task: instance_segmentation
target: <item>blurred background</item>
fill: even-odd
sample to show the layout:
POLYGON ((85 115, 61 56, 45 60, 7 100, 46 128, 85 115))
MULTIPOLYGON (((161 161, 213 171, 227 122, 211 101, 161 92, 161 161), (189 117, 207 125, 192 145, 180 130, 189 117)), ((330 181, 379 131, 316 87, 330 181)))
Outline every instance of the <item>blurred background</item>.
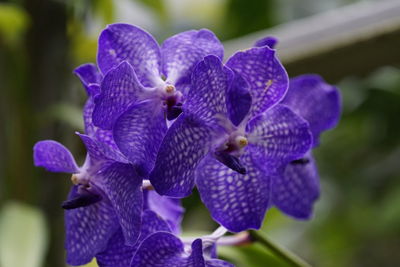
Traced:
MULTIPOLYGON (((388 8, 386 12, 381 11, 387 1, 398 7, 400 1, 313 0, 80 0, 79 0, 12 0, 0 2, 0 267, 65 266, 63 216, 60 204, 66 197, 70 184, 69 175, 49 173, 33 166, 32 149, 35 142, 45 139, 53 139, 65 144, 82 163, 85 151, 74 131, 82 131, 81 111, 86 96, 80 82, 71 72, 80 64, 95 61, 98 34, 108 23, 125 22, 141 26, 151 33, 161 42, 170 35, 193 28, 210 28, 226 45, 228 54, 235 50, 248 48, 259 36, 274 33, 282 40, 277 49, 291 77, 308 72, 318 73, 341 89, 343 100, 343 116, 337 128, 323 135, 321 145, 315 152, 320 171, 322 194, 316 205, 314 218, 306 222, 296 221, 273 209, 268 212, 262 231, 278 243, 289 248, 315 266, 337 267, 364 266, 400 266, 400 97, 400 23, 387 20, 392 16, 400 18, 400 9, 388 8)), ((239 266, 287 266, 261 247, 253 245, 239 248, 220 248, 220 255, 239 266)), ((206 233, 214 229, 214 225, 195 192, 190 198, 183 200, 188 212, 185 217, 183 228, 186 233, 206 233)))

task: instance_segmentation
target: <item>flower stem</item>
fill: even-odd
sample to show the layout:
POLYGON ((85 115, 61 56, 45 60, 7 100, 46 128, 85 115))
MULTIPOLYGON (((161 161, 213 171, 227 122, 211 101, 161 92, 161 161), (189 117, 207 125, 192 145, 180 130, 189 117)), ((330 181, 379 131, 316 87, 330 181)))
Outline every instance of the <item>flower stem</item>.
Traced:
POLYGON ((276 244, 271 240, 261 233, 260 232, 251 230, 252 231, 249 231, 251 239, 261 244, 267 248, 273 253, 280 258, 288 263, 293 266, 300 267, 310 267, 312 266, 288 250, 276 244))

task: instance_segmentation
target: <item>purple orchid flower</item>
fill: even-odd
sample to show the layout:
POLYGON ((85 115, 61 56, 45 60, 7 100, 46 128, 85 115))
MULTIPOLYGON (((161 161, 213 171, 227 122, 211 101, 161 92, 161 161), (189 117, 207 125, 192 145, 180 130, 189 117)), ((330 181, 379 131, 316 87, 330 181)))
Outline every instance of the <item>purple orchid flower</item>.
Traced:
POLYGON ((207 55, 212 54, 223 58, 223 47, 217 38, 211 31, 204 29, 197 31, 193 30, 180 33, 164 41, 161 48, 151 35, 138 27, 126 24, 111 24, 100 35, 97 59, 98 65, 104 76, 100 86, 100 92, 95 98, 95 105, 93 113, 93 124, 105 130, 112 130, 114 139, 121 152, 136 166, 142 175, 146 176, 153 167, 158 148, 167 129, 165 117, 169 120, 175 119, 182 112, 182 104, 190 84, 191 73, 195 65, 207 55))
POLYGON ((45 167, 48 171, 73 173, 71 179, 74 184, 66 201, 62 205, 65 210, 67 262, 72 265, 80 265, 88 263, 98 253, 104 250, 109 240, 120 224, 122 227, 127 244, 135 244, 138 237, 141 223, 142 195, 141 187, 142 179, 138 176, 134 167, 127 163, 119 162, 109 158, 103 153, 104 149, 97 141, 86 135, 79 134, 88 149, 88 154, 82 167, 78 167, 70 152, 59 143, 51 140, 39 141, 34 148, 34 160, 36 166, 45 167))
POLYGON ((120 224, 126 242, 129 246, 135 244, 138 238, 140 229, 143 196, 142 195, 142 178, 138 175, 136 170, 114 146, 110 132, 97 128, 91 124, 91 113, 93 109, 93 96, 96 92, 96 88, 101 77, 95 74, 95 67, 91 65, 83 65, 76 70, 89 95, 84 111, 85 128, 88 134, 78 134, 86 147, 88 153, 84 164, 79 168, 69 150, 56 141, 48 140, 38 142, 34 147, 34 161, 36 166, 41 166, 52 172, 64 172, 73 174, 71 179, 74 185, 71 190, 67 200, 62 205, 65 210, 67 263, 74 265, 81 265, 90 262, 93 257, 105 249, 109 240, 117 230, 120 224))
MULTIPOLYGON (((320 76, 313 74, 306 74, 291 79, 288 92, 281 103, 287 105, 297 114, 308 121, 313 138, 313 148, 319 145, 319 137, 322 132, 334 128, 339 121, 341 110, 341 103, 339 90, 335 87, 326 83, 320 76)), ((313 205, 318 198, 320 193, 319 180, 318 172, 315 160, 310 149, 303 158, 295 160, 288 164, 285 168, 284 172, 279 173, 273 180, 272 193, 272 200, 273 204, 286 214, 298 219, 308 219, 312 216, 313 205)), ((256 42, 254 46, 259 47, 267 46, 272 48, 277 44, 277 40, 273 37, 266 37, 256 42)))
POLYGON ((222 260, 216 259, 216 240, 208 237, 198 238, 193 241, 190 247, 186 245, 180 238, 167 231, 159 231, 147 237, 140 245, 133 258, 130 267, 146 267, 144 266, 160 267, 166 266, 173 267, 233 267, 234 265, 222 260))
POLYGON ((265 213, 271 202, 271 178, 288 163, 302 157, 309 149, 312 141, 308 123, 284 105, 277 105, 286 92, 288 84, 287 74, 275 56, 275 51, 267 47, 261 47, 237 53, 227 61, 226 67, 216 56, 208 56, 198 64, 192 75, 192 87, 183 106, 184 112, 169 129, 161 145, 154 169, 150 175, 150 182, 160 194, 176 197, 184 197, 190 194, 196 183, 202 200, 210 211, 213 218, 230 231, 237 232, 251 228, 259 229, 265 213))
MULTIPOLYGON (((319 137, 321 133, 336 126, 339 120, 341 107, 339 90, 335 87, 328 84, 318 75, 307 74, 299 76, 290 80, 290 86, 287 94, 281 103, 287 105, 297 114, 308 121, 313 137, 313 148, 319 145, 319 137)), ((287 214, 298 219, 307 219, 311 217, 314 203, 318 198, 320 193, 318 172, 314 158, 313 158, 311 148, 303 158, 293 161, 286 166, 284 173, 273 179, 274 183, 272 194, 274 205, 287 214)))
POLYGON ((134 255, 143 241, 152 234, 158 232, 171 232, 175 234, 179 233, 180 226, 182 215, 184 211, 179 200, 160 196, 156 192, 146 190, 144 196, 144 209, 142 217, 142 225, 138 241, 134 246, 128 246, 125 244, 123 234, 121 228, 111 237, 105 250, 96 255, 97 264, 101 267, 124 267, 129 266, 134 255), (155 201, 157 201, 157 205, 153 205, 155 201))

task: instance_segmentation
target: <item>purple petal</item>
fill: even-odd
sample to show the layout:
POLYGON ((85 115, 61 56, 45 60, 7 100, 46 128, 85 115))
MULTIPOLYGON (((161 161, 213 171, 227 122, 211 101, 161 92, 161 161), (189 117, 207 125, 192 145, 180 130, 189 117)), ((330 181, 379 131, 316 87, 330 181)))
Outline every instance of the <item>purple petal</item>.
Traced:
POLYGON ((328 84, 318 75, 309 74, 299 76, 290 80, 290 86, 288 92, 282 102, 283 104, 287 105, 296 113, 308 121, 310 125, 310 128, 314 138, 314 146, 319 143, 318 139, 321 132, 332 128, 336 126, 339 120, 341 111, 341 103, 339 91, 336 87, 328 84))
POLYGON ((152 266, 156 267, 157 266, 164 267, 162 266, 175 267, 204 267, 205 265, 204 259, 202 255, 202 243, 201 239, 195 240, 192 244, 192 251, 190 255, 185 255, 183 244, 180 239, 169 233, 165 232, 159 232, 150 236, 142 242, 140 247, 132 260, 131 267, 152 266))
POLYGON ((138 250, 134 256, 131 263, 131 267, 154 266, 154 267, 158 266, 162 267, 163 266, 180 266, 178 265, 167 265, 167 261, 171 263, 175 260, 180 260, 180 255, 184 249, 183 244, 180 239, 176 237, 172 234, 167 232, 158 232, 151 235, 142 242, 138 250))
POLYGON ((259 167, 261 162, 257 162, 252 156, 252 151, 247 149, 240 159, 247 169, 247 174, 243 175, 232 170, 220 163, 213 157, 209 154, 200 164, 196 172, 196 184, 199 190, 201 198, 203 202, 209 210, 214 220, 225 227, 232 232, 238 232, 249 229, 260 229, 265 213, 270 202, 270 177, 259 167))
POLYGON ((95 162, 92 162, 92 164, 97 164, 98 162, 105 161, 118 161, 123 163, 127 163, 127 161, 123 155, 117 150, 112 149, 112 148, 105 143, 97 141, 95 137, 91 137, 87 135, 76 133, 81 139, 85 146, 90 157, 90 160, 95 162))
POLYGON ((205 261, 203 257, 203 247, 202 240, 198 238, 192 242, 191 248, 191 252, 190 256, 186 259, 182 259, 181 262, 182 262, 182 266, 189 267, 201 267, 205 266, 205 261))
POLYGON ((214 55, 222 60, 223 56, 223 46, 215 35, 210 31, 206 29, 201 29, 200 31, 192 30, 180 33, 171 37, 164 41, 161 49, 162 53, 163 73, 169 78, 166 80, 174 84, 190 84, 190 77, 194 67, 200 61, 207 55, 214 55))
POLYGON ((116 144, 120 150, 129 160, 132 163, 140 169, 140 175, 147 176, 151 169, 153 168, 158 150, 167 129, 164 113, 160 106, 160 102, 155 100, 147 100, 134 105, 127 110, 117 119, 113 129, 113 135, 116 144))
POLYGON ((154 169, 150 175, 150 179, 151 183, 159 194, 175 197, 184 197, 190 194, 194 186, 194 179, 193 174, 198 163, 206 154, 209 149, 211 137, 211 132, 210 128, 206 126, 195 117, 188 114, 182 114, 172 125, 169 129, 160 147, 157 157, 154 169))
POLYGON ((148 208, 155 212, 165 220, 169 225, 171 227, 172 233, 176 234, 180 234, 180 226, 183 216, 184 210, 179 199, 175 199, 167 197, 162 196, 157 193, 153 190, 149 190, 147 194, 147 200, 148 208))
POLYGON ((142 224, 140 236, 138 242, 136 243, 136 247, 138 248, 141 242, 153 233, 162 231, 163 232, 170 232, 171 230, 169 226, 166 221, 161 218, 158 214, 151 210, 145 210, 144 212, 143 210, 142 220, 142 224))
POLYGON ((105 76, 101 84, 101 93, 95 97, 95 107, 93 111, 93 121, 94 125, 107 130, 111 130, 114 123, 118 116, 122 113, 133 103, 137 100, 138 96, 144 89, 137 79, 136 75, 130 64, 124 61, 117 67, 109 71, 105 76))
MULTIPOLYGON (((107 244, 118 228, 118 224, 116 216, 112 207, 107 201, 101 201, 97 203, 86 207, 84 207, 65 211, 66 238, 65 245, 67 252, 67 263, 73 265, 82 265, 90 262, 95 255, 106 248, 107 244)), ((71 191, 68 199, 72 199, 76 193, 76 186, 74 186, 71 191)))
POLYGON ((99 67, 103 74, 105 74, 112 69, 124 61, 128 61, 134 69, 141 83, 145 86, 153 86, 162 81, 160 77, 160 51, 159 46, 155 39, 147 32, 135 26, 127 24, 111 24, 100 34, 97 60, 99 67))
POLYGON ((124 267, 129 266, 136 249, 135 247, 125 245, 125 241, 123 235, 121 227, 113 236, 109 241, 106 249, 100 253, 96 255, 96 260, 99 267, 124 267))
POLYGON ((222 260, 216 259, 209 259, 211 260, 206 260, 206 265, 204 266, 209 267, 234 267, 234 265, 228 262, 222 260))
POLYGON ((96 130, 97 127, 93 125, 92 119, 93 111, 95 106, 93 97, 89 97, 85 104, 85 105, 83 109, 83 115, 84 127, 85 133, 91 136, 95 134, 96 130))
POLYGON ((106 167, 97 174, 96 180, 99 180, 105 193, 110 200, 117 215, 124 234, 125 240, 127 245, 134 245, 139 236, 139 231, 141 223, 141 215, 143 203, 143 198, 141 186, 142 184, 142 179, 137 175, 133 166, 128 164, 118 163, 114 163, 106 167))
POLYGON ((252 48, 235 54, 227 61, 226 65, 241 75, 250 85, 250 91, 253 103, 251 110, 251 117, 255 116, 261 113, 277 103, 284 97, 288 87, 288 76, 283 66, 275 55, 276 51, 266 46, 258 48, 252 48))
POLYGON ((81 65, 74 70, 74 73, 78 76, 86 90, 88 95, 90 96, 94 96, 97 92, 95 88, 97 88, 89 86, 92 84, 100 84, 102 77, 97 68, 96 65, 89 63, 90 64, 85 64, 81 65))
POLYGON ((278 42, 277 38, 270 36, 268 36, 256 41, 254 45, 254 47, 260 47, 267 46, 272 49, 274 49, 275 46, 278 42))
POLYGON ((313 205, 319 196, 319 179, 316 164, 310 152, 305 158, 309 162, 300 163, 292 162, 287 165, 283 174, 273 178, 272 196, 274 205, 287 214, 299 219, 308 219, 312 215, 313 205))
POLYGON ((238 74, 235 74, 235 77, 230 88, 229 88, 227 96, 227 107, 230 119, 233 124, 237 126, 241 123, 251 108, 252 100, 249 90, 249 85, 245 79, 238 74))
MULTIPOLYGON (((112 131, 108 130, 104 130, 99 128, 97 128, 95 134, 94 133, 94 137, 98 142, 102 143, 107 146, 110 150, 114 152, 119 151, 119 150, 116 144, 115 143, 112 131)), ((118 152, 117 154, 121 156, 122 156, 122 154, 118 152)), ((121 159, 117 159, 120 161, 121 161, 121 159)))
POLYGON ((34 151, 34 162, 35 166, 42 167, 49 171, 54 172, 77 173, 79 169, 70 151, 65 147, 61 144, 55 141, 51 140, 44 140, 36 143, 33 149, 34 151))
POLYGON ((133 256, 142 241, 152 234, 159 231, 170 231, 170 230, 166 222, 163 221, 157 214, 149 210, 143 212, 142 220, 142 224, 140 236, 137 243, 133 246, 129 246, 125 245, 125 241, 121 227, 114 235, 110 240, 107 247, 103 252, 96 255, 96 260, 100 267, 125 267, 130 265, 133 256))
POLYGON ((113 135, 111 130, 104 130, 93 125, 92 121, 92 117, 93 111, 95 105, 94 104, 93 98, 92 97, 87 100, 87 101, 84 108, 83 113, 85 128, 85 132, 88 136, 92 136, 97 141, 104 144, 109 147, 109 149, 116 151, 118 149, 114 141, 113 135))
POLYGON ((98 142, 97 142, 91 137, 87 135, 81 134, 77 132, 76 134, 80 137, 86 148, 88 154, 93 164, 95 164, 95 162, 103 161, 108 159, 104 153, 103 152, 101 147, 100 147, 98 142))
POLYGON ((252 119, 247 126, 248 139, 251 147, 259 152, 256 153, 270 166, 278 166, 300 158, 309 150, 312 142, 312 136, 309 130, 309 126, 307 122, 292 111, 287 107, 283 105, 277 105, 271 109, 252 119))
POLYGON ((184 106, 184 110, 190 112, 209 124, 213 124, 220 114, 224 117, 228 117, 226 103, 226 94, 231 84, 233 78, 233 74, 231 70, 223 65, 219 58, 211 55, 204 58, 204 60, 199 63, 194 70, 192 76, 192 86, 187 97, 187 100, 184 106))

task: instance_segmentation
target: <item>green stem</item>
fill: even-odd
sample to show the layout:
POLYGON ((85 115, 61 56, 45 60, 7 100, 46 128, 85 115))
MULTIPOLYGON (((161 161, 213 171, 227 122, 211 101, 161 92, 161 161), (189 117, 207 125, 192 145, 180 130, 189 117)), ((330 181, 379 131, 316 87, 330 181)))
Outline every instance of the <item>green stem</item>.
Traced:
POLYGON ((270 250, 274 254, 288 263, 293 266, 300 267, 310 267, 312 266, 288 250, 276 244, 271 240, 268 238, 263 234, 257 231, 249 231, 251 239, 261 244, 270 250))

